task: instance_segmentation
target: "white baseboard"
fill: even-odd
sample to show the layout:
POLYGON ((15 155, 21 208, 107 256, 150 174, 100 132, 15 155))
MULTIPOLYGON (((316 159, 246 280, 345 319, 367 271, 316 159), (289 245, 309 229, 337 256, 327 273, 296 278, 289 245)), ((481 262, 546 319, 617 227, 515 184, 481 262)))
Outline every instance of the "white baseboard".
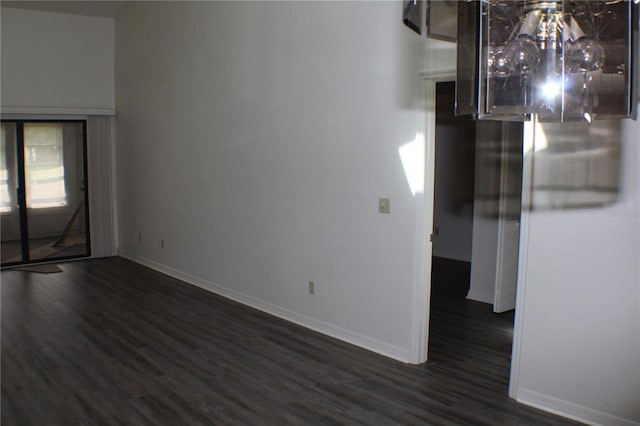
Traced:
POLYGON ((622 418, 584 406, 546 395, 527 389, 519 388, 516 392, 516 400, 520 403, 571 419, 595 426, 640 426, 640 422, 622 418))
POLYGON ((404 348, 389 344, 378 340, 313 318, 233 290, 156 262, 127 252, 119 251, 120 256, 185 282, 219 295, 307 328, 329 336, 394 359, 405 363, 409 362, 410 352, 409 348, 404 348))

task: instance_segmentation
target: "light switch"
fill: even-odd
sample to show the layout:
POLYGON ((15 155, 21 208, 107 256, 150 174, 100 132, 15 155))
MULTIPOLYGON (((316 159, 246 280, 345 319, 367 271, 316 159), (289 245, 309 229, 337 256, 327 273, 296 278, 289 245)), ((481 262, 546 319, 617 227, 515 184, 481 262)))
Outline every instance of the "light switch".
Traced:
POLYGON ((379 198, 378 201, 378 209, 379 213, 384 214, 390 214, 390 198, 379 198))

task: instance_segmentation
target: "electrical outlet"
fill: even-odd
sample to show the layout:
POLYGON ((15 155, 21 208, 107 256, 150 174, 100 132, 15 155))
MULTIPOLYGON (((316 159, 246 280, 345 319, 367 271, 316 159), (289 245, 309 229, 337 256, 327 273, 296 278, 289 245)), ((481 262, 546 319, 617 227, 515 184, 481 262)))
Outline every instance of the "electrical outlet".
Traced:
POLYGON ((163 250, 165 248, 165 244, 164 240, 161 240, 161 241, 160 245, 163 250))
POLYGON ((138 234, 138 241, 141 242, 142 240, 142 234, 140 231, 138 234))
POLYGON ((308 282, 308 286, 309 294, 315 295, 315 283, 314 281, 310 281, 308 282))
POLYGON ((390 214, 390 198, 379 198, 378 201, 378 209, 379 213, 384 214, 390 214))

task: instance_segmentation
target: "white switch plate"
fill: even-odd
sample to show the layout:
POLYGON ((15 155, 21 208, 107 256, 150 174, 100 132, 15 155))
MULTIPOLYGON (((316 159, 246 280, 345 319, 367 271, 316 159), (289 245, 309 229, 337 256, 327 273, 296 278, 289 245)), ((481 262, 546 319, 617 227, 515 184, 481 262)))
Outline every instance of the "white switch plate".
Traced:
POLYGON ((378 209, 379 213, 384 214, 390 214, 390 198, 379 198, 378 201, 378 209))

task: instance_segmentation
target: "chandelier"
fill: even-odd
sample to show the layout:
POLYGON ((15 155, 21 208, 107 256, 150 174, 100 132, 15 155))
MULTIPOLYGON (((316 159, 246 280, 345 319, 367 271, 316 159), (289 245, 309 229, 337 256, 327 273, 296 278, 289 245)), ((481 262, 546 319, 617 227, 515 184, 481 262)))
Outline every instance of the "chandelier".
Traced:
POLYGON ((545 1, 523 0, 467 0, 459 2, 457 83, 456 92, 456 111, 458 115, 472 115, 478 119, 525 120, 535 113, 540 121, 589 121, 600 119, 635 117, 637 100, 634 94, 638 88, 638 5, 629 0, 579 0, 545 1))

